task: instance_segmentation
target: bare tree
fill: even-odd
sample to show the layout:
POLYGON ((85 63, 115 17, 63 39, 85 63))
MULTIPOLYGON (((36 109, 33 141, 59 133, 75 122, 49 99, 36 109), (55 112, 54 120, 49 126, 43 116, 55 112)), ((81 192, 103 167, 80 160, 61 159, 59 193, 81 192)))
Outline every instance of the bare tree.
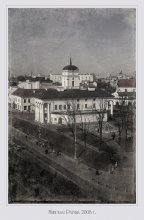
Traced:
POLYGON ((90 121, 87 121, 86 118, 87 118, 86 116, 84 121, 82 114, 82 113, 81 111, 79 117, 80 115, 81 119, 79 125, 79 129, 80 129, 82 136, 82 140, 84 141, 85 149, 87 146, 87 139, 90 132, 90 121))
POLYGON ((121 96, 118 107, 118 113, 117 122, 119 134, 119 140, 121 141, 123 135, 125 141, 127 140, 128 132, 128 130, 131 130, 132 133, 135 125, 135 103, 134 103, 129 102, 128 104, 128 97, 126 95, 122 95, 124 96, 121 96))
POLYGON ((99 137, 99 143, 100 147, 102 145, 103 135, 103 126, 104 120, 107 110, 108 102, 104 100, 106 99, 102 98, 99 103, 99 107, 100 108, 96 109, 93 110, 95 114, 97 121, 99 137))
POLYGON ((66 104, 67 108, 64 113, 63 115, 64 121, 65 119, 66 124, 71 132, 74 140, 74 159, 77 159, 77 123, 76 119, 78 112, 77 104, 76 103, 74 99, 70 100, 72 101, 68 101, 67 99, 66 104))

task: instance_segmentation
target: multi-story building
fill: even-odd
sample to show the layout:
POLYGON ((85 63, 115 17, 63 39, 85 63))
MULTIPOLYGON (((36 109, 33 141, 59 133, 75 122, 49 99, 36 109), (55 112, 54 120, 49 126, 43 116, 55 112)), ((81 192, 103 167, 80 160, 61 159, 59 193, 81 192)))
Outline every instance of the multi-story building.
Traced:
POLYGON ((89 91, 76 89, 74 90, 68 90, 62 91, 52 90, 48 90, 40 94, 37 93, 35 96, 35 120, 41 123, 64 124, 72 122, 73 118, 74 114, 75 115, 75 119, 77 123, 84 122, 88 123, 88 122, 92 123, 97 121, 100 112, 103 113, 103 120, 107 122, 107 113, 110 106, 110 113, 113 114, 113 96, 103 91, 89 91))
POLYGON ((72 64, 71 57, 70 60, 70 64, 64 67, 62 73, 62 87, 65 89, 79 89, 80 83, 79 75, 79 71, 78 67, 77 67, 73 65, 72 64))
POLYGON ((72 61, 70 57, 70 64, 64 67, 62 71, 62 74, 50 74, 50 80, 51 80, 55 83, 60 83, 64 89, 77 89, 79 88, 79 84, 83 82, 93 82, 93 74, 89 73, 79 73, 79 71, 78 67, 72 64, 72 61))
POLYGON ((19 88, 13 92, 11 96, 11 103, 13 108, 22 112, 24 111, 25 112, 29 112, 34 110, 35 109, 34 102, 34 98, 35 94, 40 93, 44 90, 40 89, 35 89, 37 90, 31 89, 23 89, 19 88))

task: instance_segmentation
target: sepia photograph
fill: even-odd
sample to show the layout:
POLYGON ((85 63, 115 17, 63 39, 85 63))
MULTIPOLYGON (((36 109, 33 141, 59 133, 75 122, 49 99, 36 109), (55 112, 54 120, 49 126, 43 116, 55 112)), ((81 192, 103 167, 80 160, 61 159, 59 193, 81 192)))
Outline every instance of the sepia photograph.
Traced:
POLYGON ((8 14, 8 141, 8 204, 15 204, 136 204, 136 80, 137 76, 136 65, 136 8, 73 8, 29 8, 20 8, 8 7, 8 14))

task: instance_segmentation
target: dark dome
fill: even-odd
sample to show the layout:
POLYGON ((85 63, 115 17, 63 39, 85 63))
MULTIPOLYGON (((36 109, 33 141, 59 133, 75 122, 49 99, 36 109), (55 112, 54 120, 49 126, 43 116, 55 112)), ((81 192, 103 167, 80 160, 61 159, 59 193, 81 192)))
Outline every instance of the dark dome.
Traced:
POLYGON ((64 67, 63 70, 78 70, 78 67, 77 67, 73 65, 68 65, 64 67))

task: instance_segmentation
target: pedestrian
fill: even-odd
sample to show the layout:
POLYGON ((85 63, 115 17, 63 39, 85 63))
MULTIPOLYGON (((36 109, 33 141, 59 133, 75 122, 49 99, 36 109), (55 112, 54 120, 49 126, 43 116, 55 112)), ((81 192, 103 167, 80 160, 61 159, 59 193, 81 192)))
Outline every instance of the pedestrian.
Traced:
POLYGON ((117 160, 114 165, 114 169, 116 169, 118 165, 117 160))
POLYGON ((110 174, 113 174, 114 172, 114 167, 112 166, 111 165, 110 174))
POLYGON ((96 169, 96 175, 100 175, 99 171, 100 170, 96 169))
POLYGON ((112 137, 113 141, 114 140, 116 135, 115 136, 115 132, 113 132, 112 137))

